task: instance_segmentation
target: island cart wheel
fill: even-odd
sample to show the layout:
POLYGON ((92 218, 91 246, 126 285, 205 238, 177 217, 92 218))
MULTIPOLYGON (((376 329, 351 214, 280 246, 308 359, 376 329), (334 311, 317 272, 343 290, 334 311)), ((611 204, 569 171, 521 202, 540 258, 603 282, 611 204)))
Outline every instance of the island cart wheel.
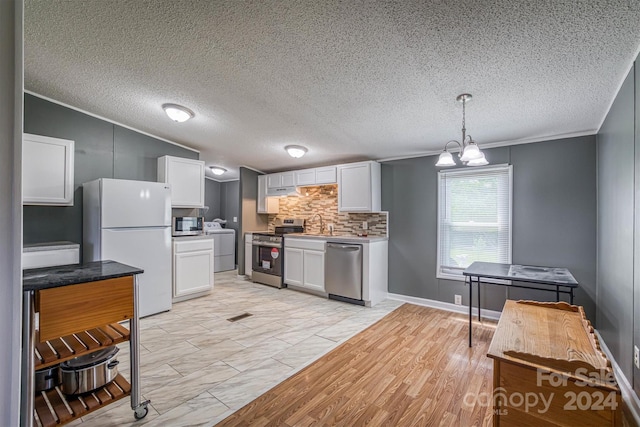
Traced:
POLYGON ((140 407, 135 409, 134 412, 134 416, 136 420, 139 420, 145 418, 148 413, 148 407, 146 406, 142 407, 140 407))

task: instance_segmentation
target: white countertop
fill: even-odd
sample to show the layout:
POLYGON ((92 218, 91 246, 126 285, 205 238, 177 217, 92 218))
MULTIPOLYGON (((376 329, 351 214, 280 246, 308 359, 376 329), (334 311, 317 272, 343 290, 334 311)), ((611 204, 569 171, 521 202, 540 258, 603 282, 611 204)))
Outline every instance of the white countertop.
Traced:
POLYGON ((285 239, 293 238, 322 240, 327 242, 336 243, 369 243, 381 241, 387 241, 389 237, 371 236, 363 237, 359 236, 349 235, 326 235, 298 233, 290 233, 285 235, 285 239))
POLYGON ((213 234, 206 234, 202 233, 204 234, 195 235, 175 236, 172 237, 172 240, 190 240, 209 239, 213 239, 213 234))
POLYGON ((33 244, 25 244, 23 247, 23 252, 33 252, 54 250, 69 249, 75 249, 80 247, 79 243, 75 243, 67 241, 56 241, 52 242, 33 244))

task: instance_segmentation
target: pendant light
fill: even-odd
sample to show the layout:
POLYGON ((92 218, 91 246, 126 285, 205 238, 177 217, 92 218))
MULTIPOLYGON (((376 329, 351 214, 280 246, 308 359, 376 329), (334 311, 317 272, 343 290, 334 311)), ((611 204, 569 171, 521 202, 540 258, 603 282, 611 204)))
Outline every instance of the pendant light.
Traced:
POLYGON ((446 143, 443 151, 439 156, 436 166, 440 167, 455 166, 456 164, 451 153, 446 149, 450 143, 454 143, 458 145, 460 149, 459 156, 460 160, 465 164, 469 166, 479 166, 488 164, 488 162, 476 143, 471 136, 466 134, 466 102, 472 98, 472 94, 461 94, 455 99, 459 102, 462 102, 463 109, 462 126, 462 138, 460 143, 456 140, 451 140, 446 143))

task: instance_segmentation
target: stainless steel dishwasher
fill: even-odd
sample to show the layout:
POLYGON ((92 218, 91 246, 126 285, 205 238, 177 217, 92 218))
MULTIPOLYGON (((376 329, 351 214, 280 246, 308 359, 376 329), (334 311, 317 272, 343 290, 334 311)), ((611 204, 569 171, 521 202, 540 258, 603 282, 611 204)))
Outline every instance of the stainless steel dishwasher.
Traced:
POLYGON ((329 298, 356 304, 365 305, 362 296, 362 245, 357 244, 339 243, 327 243, 326 259, 325 266, 325 290, 329 294, 329 298))

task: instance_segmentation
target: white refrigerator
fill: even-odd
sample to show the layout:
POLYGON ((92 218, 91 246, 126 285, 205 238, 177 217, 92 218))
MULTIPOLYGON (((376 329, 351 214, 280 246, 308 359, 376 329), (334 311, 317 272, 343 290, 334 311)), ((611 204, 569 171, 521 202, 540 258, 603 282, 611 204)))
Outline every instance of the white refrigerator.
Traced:
POLYGON ((102 178, 83 184, 83 262, 102 260, 112 260, 143 269, 144 273, 138 276, 139 286, 139 311, 141 317, 170 310, 172 301, 171 262, 171 213, 170 186, 164 183, 102 178))

